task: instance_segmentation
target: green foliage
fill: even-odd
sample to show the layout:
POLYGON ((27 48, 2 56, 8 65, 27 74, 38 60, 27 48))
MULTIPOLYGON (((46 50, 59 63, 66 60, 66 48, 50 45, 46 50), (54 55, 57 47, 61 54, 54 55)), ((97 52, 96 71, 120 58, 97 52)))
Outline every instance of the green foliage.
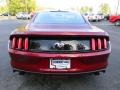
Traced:
POLYGON ((101 4, 100 8, 100 12, 104 14, 109 14, 110 12, 110 6, 106 3, 102 4, 101 4))
POLYGON ((8 3, 9 7, 8 5, 10 13, 14 14, 14 15, 19 12, 31 12, 35 10, 36 5, 35 4, 35 0, 9 0, 9 5, 8 3))
POLYGON ((3 6, 5 7, 0 7, 0 13, 3 14, 1 13, 6 13, 8 10, 7 6, 3 6))
POLYGON ((83 13, 89 13, 93 11, 94 10, 90 7, 86 6, 85 7, 81 7, 80 12, 83 13))

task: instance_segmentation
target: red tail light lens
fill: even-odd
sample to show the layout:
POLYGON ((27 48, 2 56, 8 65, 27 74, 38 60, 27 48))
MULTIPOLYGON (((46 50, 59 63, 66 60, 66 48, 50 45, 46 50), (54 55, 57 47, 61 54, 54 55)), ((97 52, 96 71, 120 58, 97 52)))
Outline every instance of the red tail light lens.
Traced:
POLYGON ((104 43, 104 49, 108 48, 107 47, 107 41, 105 37, 103 41, 104 43))
POLYGON ((15 49, 16 47, 16 38, 14 37, 12 41, 12 48, 15 49))
POLYGON ((100 47, 102 46, 101 40, 102 39, 98 38, 98 48, 99 50, 103 48, 100 47))
POLYGON ((18 41, 18 49, 22 49, 22 38, 19 38, 18 41))
POLYGON ((92 44, 91 42, 92 46, 92 50, 95 50, 95 40, 96 39, 92 38, 92 44))
POLYGON ((28 50, 28 38, 25 38, 25 41, 24 50, 28 50))
POLYGON ((108 42, 106 38, 92 38, 91 41, 91 50, 95 51, 96 50, 101 50, 109 48, 107 47, 108 45, 107 46, 108 42))
POLYGON ((12 50, 13 49, 24 50, 28 50, 28 43, 29 41, 27 37, 25 38, 19 37, 21 38, 13 37, 11 41, 12 42, 11 45, 12 50))

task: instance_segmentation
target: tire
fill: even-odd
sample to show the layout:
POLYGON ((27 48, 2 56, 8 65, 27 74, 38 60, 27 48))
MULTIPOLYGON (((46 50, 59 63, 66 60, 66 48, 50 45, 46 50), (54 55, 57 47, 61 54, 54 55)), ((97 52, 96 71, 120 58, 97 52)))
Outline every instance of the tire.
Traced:
POLYGON ((113 24, 116 26, 120 26, 120 20, 118 20, 113 24))
POLYGON ((99 22, 102 20, 98 19, 98 23, 99 22))
POLYGON ((94 21, 99 22, 99 20, 97 19, 94 21))

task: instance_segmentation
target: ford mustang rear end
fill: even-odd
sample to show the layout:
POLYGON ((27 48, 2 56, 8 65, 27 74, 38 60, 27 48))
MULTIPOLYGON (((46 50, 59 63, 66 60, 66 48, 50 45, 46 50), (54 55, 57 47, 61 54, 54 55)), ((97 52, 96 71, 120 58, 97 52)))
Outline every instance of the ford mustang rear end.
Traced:
POLYGON ((106 70, 108 63, 108 58, 111 51, 109 37, 108 33, 94 26, 90 25, 88 21, 85 20, 83 16, 77 13, 62 11, 52 11, 48 12, 45 12, 37 13, 26 27, 22 27, 17 29, 11 33, 9 40, 9 52, 11 60, 11 67, 12 65, 14 71, 27 72, 45 74, 79 74, 84 73, 99 72, 103 72, 106 70))

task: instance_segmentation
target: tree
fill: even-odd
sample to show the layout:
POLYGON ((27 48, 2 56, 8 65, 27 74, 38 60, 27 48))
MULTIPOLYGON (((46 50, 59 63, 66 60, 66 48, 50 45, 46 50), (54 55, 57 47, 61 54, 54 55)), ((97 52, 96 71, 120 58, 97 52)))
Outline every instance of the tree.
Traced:
POLYGON ((100 12, 102 12, 104 14, 109 14, 110 12, 110 8, 109 4, 105 3, 103 4, 101 4, 100 7, 100 12))
POLYGON ((86 7, 81 7, 80 12, 83 13, 88 13, 92 12, 93 9, 91 7, 85 6, 86 7))
POLYGON ((4 13, 7 12, 8 8, 7 10, 7 6, 4 6, 0 7, 0 13, 4 13))
POLYGON ((9 12, 15 15, 16 13, 21 12, 31 12, 35 10, 36 5, 35 4, 35 0, 9 0, 8 6, 9 8, 9 12))

